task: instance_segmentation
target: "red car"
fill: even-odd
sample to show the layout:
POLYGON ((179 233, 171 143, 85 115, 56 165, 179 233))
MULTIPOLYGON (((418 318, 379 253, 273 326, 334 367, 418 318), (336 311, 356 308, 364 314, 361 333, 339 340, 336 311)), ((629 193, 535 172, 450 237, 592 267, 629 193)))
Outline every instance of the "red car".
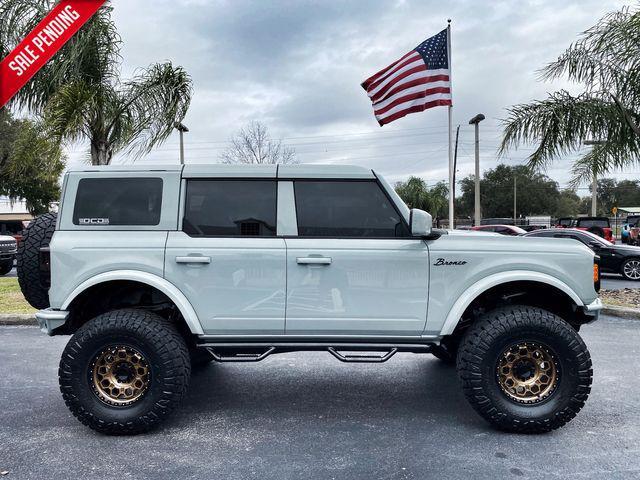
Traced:
POLYGON ((472 227, 472 230, 493 232, 498 233, 504 235, 512 236, 516 236, 527 233, 525 230, 519 227, 511 225, 480 225, 472 227))
POLYGON ((574 228, 581 230, 587 231, 606 239, 611 243, 615 243, 615 239, 610 224, 608 217, 581 217, 576 219, 574 228))

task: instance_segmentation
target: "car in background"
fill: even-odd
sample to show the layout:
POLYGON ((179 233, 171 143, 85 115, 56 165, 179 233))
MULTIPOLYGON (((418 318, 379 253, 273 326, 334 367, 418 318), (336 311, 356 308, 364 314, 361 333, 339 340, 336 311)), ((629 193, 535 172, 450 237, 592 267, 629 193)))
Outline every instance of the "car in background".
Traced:
POLYGON ((556 228, 570 228, 574 225, 575 219, 572 217, 561 217, 557 219, 556 224, 556 228))
POLYGON ((613 236, 613 231, 611 228, 609 220, 607 217, 581 217, 575 220, 574 228, 590 232, 615 244, 615 240, 613 236))
POLYGON ((631 228, 635 226, 640 220, 640 215, 628 215, 622 227, 621 232, 621 241, 623 244, 630 243, 630 238, 631 228))
POLYGON ((616 245, 601 237, 591 232, 572 228, 556 228, 527 233, 523 237, 567 238, 576 240, 584 244, 596 253, 600 258, 599 266, 602 273, 609 273, 620 274, 628 280, 640 281, 640 247, 624 245, 616 245))
POLYGON ((29 223, 28 221, 16 220, 0 220, 0 235, 5 236, 10 236, 14 238, 18 244, 21 242, 24 230, 25 230, 29 223))
POLYGON ((489 232, 494 232, 502 235, 513 236, 518 236, 527 233, 524 229, 513 225, 503 225, 481 225, 472 227, 472 230, 476 231, 489 232))
POLYGON ((12 236, 4 235, 0 235, 0 276, 5 275, 11 271, 13 267, 14 262, 17 251, 17 242, 12 236))

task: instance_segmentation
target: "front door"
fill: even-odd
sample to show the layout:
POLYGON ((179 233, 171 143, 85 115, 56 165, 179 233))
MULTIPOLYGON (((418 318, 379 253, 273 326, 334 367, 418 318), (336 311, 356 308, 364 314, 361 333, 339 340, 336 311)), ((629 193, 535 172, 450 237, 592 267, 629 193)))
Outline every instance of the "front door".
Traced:
POLYGON ((429 270, 428 249, 424 241, 410 237, 406 223, 377 181, 295 180, 294 186, 298 236, 286 238, 287 252, 287 288, 286 331, 287 335, 304 335, 337 336, 345 335, 400 336, 416 336, 421 334, 425 326, 427 311, 429 270))
POLYGON ((234 179, 198 179, 186 179, 185 206, 181 231, 170 232, 167 241, 165 261, 165 277, 182 291, 193 306, 206 334, 247 335, 284 334, 286 274, 286 256, 284 239, 276 237, 276 213, 277 189, 275 179, 238 180, 234 179))

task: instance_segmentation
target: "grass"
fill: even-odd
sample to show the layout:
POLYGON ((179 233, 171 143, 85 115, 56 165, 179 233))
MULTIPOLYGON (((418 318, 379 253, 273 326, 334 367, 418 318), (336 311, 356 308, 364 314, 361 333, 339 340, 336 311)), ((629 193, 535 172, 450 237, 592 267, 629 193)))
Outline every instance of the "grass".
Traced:
POLYGON ((0 278, 0 313, 18 313, 23 314, 34 313, 36 310, 27 303, 22 294, 18 283, 17 278, 0 278))

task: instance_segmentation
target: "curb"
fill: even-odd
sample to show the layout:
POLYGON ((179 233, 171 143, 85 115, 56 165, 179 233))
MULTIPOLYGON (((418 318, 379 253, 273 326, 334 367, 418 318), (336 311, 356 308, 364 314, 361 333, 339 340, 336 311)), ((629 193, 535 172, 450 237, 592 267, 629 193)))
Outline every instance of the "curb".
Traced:
POLYGON ((601 311, 602 314, 607 315, 623 318, 631 319, 640 320, 640 309, 636 308, 623 307, 607 305, 605 304, 604 308, 601 311))
POLYGON ((22 325, 37 326, 38 324, 34 314, 0 314, 0 325, 4 326, 11 325, 22 325))

